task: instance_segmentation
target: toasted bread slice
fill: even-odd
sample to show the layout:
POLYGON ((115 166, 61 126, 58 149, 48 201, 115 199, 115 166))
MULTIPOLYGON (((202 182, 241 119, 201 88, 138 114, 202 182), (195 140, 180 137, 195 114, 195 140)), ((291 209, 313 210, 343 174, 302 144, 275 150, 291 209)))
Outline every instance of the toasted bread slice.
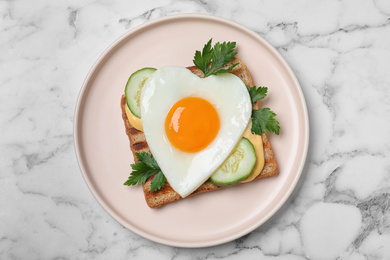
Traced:
MULTIPOLYGON (((149 207, 153 208, 157 208, 174 201, 181 199, 183 198, 172 189, 168 182, 158 191, 151 192, 150 188, 151 180, 155 177, 152 176, 142 185, 146 201, 149 207)), ((126 131, 130 141, 130 147, 133 153, 134 161, 139 161, 135 155, 136 152, 146 152, 151 153, 143 133, 136 129, 129 123, 125 110, 126 104, 126 98, 123 94, 121 100, 122 117, 125 125, 126 131)), ((271 145, 266 134, 264 132, 262 135, 265 161, 264 169, 261 172, 255 179, 257 179, 274 176, 278 173, 278 166, 272 150, 271 145)), ((240 78, 246 85, 253 86, 252 78, 248 69, 244 63, 238 58, 234 58, 231 62, 225 65, 224 68, 228 68, 232 64, 239 63, 231 72, 240 78)), ((220 187, 213 184, 209 181, 205 181, 198 189, 193 192, 190 196, 205 192, 217 190, 225 187, 220 187)), ((205 75, 196 66, 188 67, 193 73, 200 77, 205 75)), ((258 110, 258 105, 256 102, 253 107, 258 110)))

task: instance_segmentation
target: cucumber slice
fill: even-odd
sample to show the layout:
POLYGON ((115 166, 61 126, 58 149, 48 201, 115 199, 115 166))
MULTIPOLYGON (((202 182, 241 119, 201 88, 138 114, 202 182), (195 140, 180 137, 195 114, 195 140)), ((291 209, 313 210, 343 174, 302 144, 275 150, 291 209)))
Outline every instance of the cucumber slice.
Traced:
POLYGON ((227 159, 221 167, 210 177, 210 181, 215 185, 220 186, 231 186, 240 182, 248 177, 251 173, 253 169, 256 162, 256 154, 253 145, 247 138, 243 137, 234 151, 227 159))
POLYGON ((133 115, 141 119, 140 102, 141 93, 145 82, 149 77, 156 69, 154 68, 144 68, 139 70, 135 72, 130 76, 126 85, 125 92, 126 99, 129 109, 133 115))

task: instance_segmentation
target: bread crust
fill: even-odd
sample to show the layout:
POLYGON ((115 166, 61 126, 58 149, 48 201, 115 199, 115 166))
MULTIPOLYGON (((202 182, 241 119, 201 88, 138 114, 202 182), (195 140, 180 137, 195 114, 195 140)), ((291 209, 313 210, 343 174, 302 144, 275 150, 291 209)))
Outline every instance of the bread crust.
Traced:
MULTIPOLYGON (((153 175, 142 185, 146 202, 149 207, 154 208, 160 207, 168 203, 182 199, 180 195, 174 191, 167 181, 163 187, 160 190, 152 192, 151 189, 151 182, 155 175, 153 175)), ((134 128, 130 123, 127 117, 125 107, 126 109, 126 99, 125 95, 122 95, 121 100, 122 117, 125 125, 126 133, 130 142, 130 148, 133 153, 134 161, 137 163, 138 159, 134 154, 138 152, 146 152, 151 154, 149 147, 146 141, 144 133, 134 128)), ((261 173, 254 180, 277 175, 278 171, 278 166, 268 138, 266 134, 262 133, 265 163, 261 173)), ((244 63, 238 58, 234 58, 231 62, 225 65, 224 68, 228 67, 232 64, 239 63, 231 72, 240 78, 246 85, 253 86, 252 78, 248 69, 244 63)), ((189 196, 211 191, 227 188, 214 185, 210 181, 206 181, 197 189, 191 194, 189 196)), ((197 67, 193 66, 187 68, 192 72, 198 76, 203 78, 204 74, 197 67)), ((254 109, 258 109, 258 103, 254 103, 254 109)))

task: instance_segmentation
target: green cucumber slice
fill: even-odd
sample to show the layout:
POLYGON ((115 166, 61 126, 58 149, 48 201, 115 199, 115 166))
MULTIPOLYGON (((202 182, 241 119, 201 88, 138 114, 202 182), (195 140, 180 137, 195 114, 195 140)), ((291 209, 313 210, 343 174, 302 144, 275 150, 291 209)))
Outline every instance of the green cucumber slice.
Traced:
POLYGON ((233 152, 227 159, 221 167, 210 177, 210 181, 215 185, 220 186, 231 186, 236 184, 246 179, 251 173, 253 169, 256 162, 256 154, 253 145, 247 138, 243 137, 240 141, 238 145, 233 152))
POLYGON ((128 80, 126 85, 125 92, 126 99, 129 109, 133 115, 139 118, 141 118, 140 104, 141 93, 145 82, 149 77, 156 69, 154 68, 144 68, 139 70, 138 70, 131 75, 128 80))

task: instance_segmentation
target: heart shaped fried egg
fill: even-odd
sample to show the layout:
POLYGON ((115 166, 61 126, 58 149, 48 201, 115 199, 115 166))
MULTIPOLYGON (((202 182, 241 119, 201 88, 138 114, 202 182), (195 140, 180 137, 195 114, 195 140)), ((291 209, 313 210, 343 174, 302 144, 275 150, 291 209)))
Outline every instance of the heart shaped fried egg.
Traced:
POLYGON ((182 197, 186 197, 194 191, 212 175, 232 152, 247 126, 251 116, 252 106, 249 94, 244 83, 235 75, 228 73, 201 78, 195 75, 186 68, 170 66, 159 69, 154 72, 145 83, 141 95, 141 117, 145 136, 151 152, 172 188, 182 197))

